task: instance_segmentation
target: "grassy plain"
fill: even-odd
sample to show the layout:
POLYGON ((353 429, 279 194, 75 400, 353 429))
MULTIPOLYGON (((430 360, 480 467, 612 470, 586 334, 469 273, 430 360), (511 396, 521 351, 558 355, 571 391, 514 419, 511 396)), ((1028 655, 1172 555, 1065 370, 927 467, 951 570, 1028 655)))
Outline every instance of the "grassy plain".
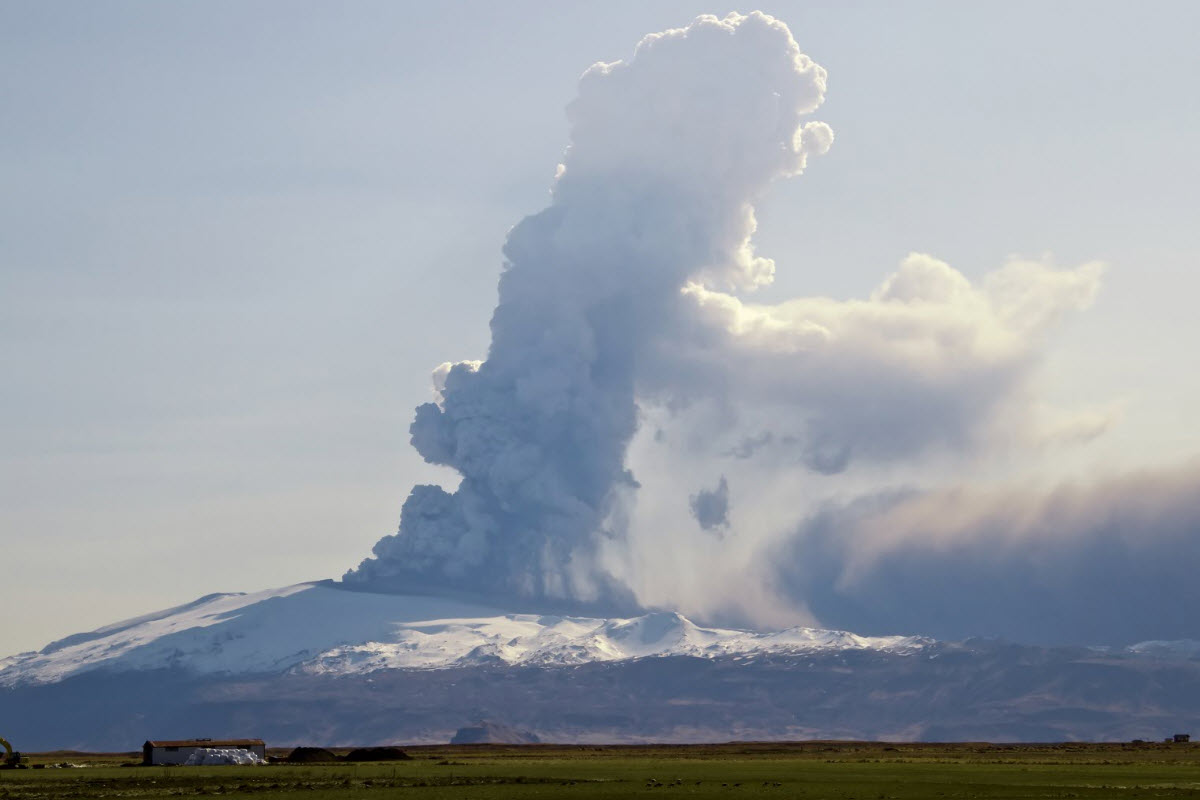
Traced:
POLYGON ((226 798, 292 798, 308 800, 409 797, 424 800, 448 798, 608 798, 674 796, 697 798, 764 797, 851 800, 906 800, 910 798, 1148 798, 1200 797, 1200 745, 1126 744, 996 745, 982 744, 906 744, 807 742, 686 746, 488 746, 407 748, 413 760, 373 764, 272 765, 257 767, 159 767, 119 766, 136 761, 139 754, 46 753, 33 756, 33 764, 86 763, 86 768, 44 768, 0 772, 0 800, 66 800, 70 798, 173 798, 217 795, 226 798))

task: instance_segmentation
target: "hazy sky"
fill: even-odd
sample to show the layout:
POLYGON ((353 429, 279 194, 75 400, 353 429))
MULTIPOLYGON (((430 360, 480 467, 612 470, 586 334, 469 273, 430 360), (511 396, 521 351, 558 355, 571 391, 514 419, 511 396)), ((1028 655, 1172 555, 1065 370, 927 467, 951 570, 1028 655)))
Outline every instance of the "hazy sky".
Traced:
MULTIPOLYGON (((440 362, 484 356, 505 234, 519 219, 544 207, 566 139, 565 107, 590 63, 627 58, 642 35, 730 9, 699 3, 446 3, 0 2, 0 577, 9 611, 0 618, 0 655, 40 647, 54 638, 219 591, 244 591, 343 574, 396 526, 400 506, 414 482, 453 479, 450 471, 425 465, 407 442, 413 407, 431 399, 429 372, 440 362)), ((1108 265, 1094 305, 1058 326, 1037 369, 1045 403, 1095 410, 1110 426, 1087 444, 996 458, 984 471, 1034 484, 1182 465, 1200 455, 1196 262, 1200 257, 1200 158, 1196 155, 1199 5, 1192 3, 779 3, 761 6, 787 22, 802 49, 829 71, 828 99, 815 116, 836 130, 835 146, 797 179, 777 184, 758 205, 757 250, 776 259, 777 279, 758 299, 866 297, 913 250, 943 259, 975 282, 1014 255, 1073 267, 1096 259, 1108 265)))

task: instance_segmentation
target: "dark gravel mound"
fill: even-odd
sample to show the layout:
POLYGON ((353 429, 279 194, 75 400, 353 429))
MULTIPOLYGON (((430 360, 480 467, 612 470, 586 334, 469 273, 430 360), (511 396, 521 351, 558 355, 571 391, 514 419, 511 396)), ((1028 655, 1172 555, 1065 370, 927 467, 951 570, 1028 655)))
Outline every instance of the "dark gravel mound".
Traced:
POLYGON ((286 757, 285 761, 289 763, 311 763, 334 762, 339 760, 337 756, 332 752, 326 749, 317 747, 297 747, 286 757))
POLYGON ((391 746, 356 748, 345 756, 344 760, 350 762, 361 762, 407 760, 411 758, 406 752, 397 747, 391 746))

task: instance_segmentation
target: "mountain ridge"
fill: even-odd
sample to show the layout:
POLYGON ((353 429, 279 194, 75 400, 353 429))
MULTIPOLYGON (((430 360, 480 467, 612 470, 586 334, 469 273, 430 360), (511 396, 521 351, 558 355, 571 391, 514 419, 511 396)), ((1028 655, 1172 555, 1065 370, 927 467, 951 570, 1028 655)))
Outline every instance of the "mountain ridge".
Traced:
POLYGON ((550 614, 507 613, 501 609, 445 598, 346 591, 329 582, 315 581, 251 593, 215 593, 181 605, 58 639, 41 650, 0 659, 0 686, 53 683, 89 670, 132 671, 167 668, 202 674, 251 674, 292 671, 339 675, 367 673, 382 669, 435 669, 481 663, 559 665, 668 656, 712 657, 844 649, 871 649, 898 652, 918 651, 934 640, 914 636, 865 637, 847 632, 802 627, 765 631, 700 626, 675 611, 653 611, 631 618, 605 618, 550 614))
POLYGON ((259 736, 278 746, 317 744, 324 746, 446 742, 459 729, 485 718, 535 734, 543 741, 567 743, 820 739, 1041 741, 1153 739, 1200 725, 1200 649, 1194 641, 1152 641, 1129 647, 1042 647, 982 638, 951 642, 918 637, 872 637, 810 628, 758 631, 705 627, 669 610, 622 618, 516 613, 454 599, 347 591, 325 581, 256 592, 219 594, 58 640, 39 651, 0 659, 0 715, 7 734, 27 749, 128 750, 149 738, 259 736))

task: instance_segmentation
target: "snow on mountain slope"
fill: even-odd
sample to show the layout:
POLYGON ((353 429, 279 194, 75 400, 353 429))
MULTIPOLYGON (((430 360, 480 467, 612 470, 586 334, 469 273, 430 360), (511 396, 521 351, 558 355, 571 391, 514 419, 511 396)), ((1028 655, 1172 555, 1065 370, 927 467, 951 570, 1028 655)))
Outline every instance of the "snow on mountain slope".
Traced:
POLYGON ((677 613, 658 612, 630 619, 605 620, 575 617, 516 615, 478 619, 446 619, 399 627, 392 642, 374 642, 335 648, 297 667, 300 672, 345 674, 391 668, 438 667, 490 661, 545 666, 621 660, 657 656, 689 656, 709 658, 734 655, 825 650, 870 649, 893 652, 913 652, 932 642, 918 637, 860 637, 844 632, 799 628, 770 633, 700 627, 677 613))
POLYGON ((861 637, 843 632, 801 628, 764 632, 699 627, 677 613, 657 612, 629 619, 600 619, 584 617, 509 613, 480 605, 441 598, 348 591, 325 581, 253 593, 210 595, 188 604, 61 639, 40 651, 0 659, 0 686, 51 683, 95 669, 120 671, 177 668, 201 674, 243 674, 293 671, 317 674, 350 674, 385 669, 434 669, 489 661, 510 664, 559 665, 671 655, 706 657, 773 652, 860 649, 912 652, 931 642, 918 637, 861 637))

